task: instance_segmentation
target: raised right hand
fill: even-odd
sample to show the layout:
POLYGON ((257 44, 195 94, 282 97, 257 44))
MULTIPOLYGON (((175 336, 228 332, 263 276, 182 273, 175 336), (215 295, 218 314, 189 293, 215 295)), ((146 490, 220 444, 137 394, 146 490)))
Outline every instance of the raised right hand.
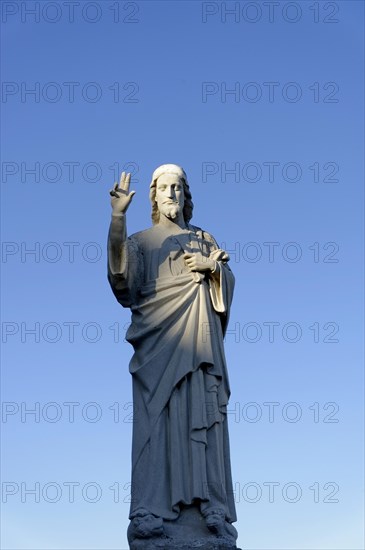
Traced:
POLYGON ((130 204, 135 193, 135 191, 129 192, 129 188, 131 176, 131 173, 122 172, 119 183, 119 185, 116 181, 112 190, 110 190, 111 199, 111 203, 113 214, 125 214, 130 204))

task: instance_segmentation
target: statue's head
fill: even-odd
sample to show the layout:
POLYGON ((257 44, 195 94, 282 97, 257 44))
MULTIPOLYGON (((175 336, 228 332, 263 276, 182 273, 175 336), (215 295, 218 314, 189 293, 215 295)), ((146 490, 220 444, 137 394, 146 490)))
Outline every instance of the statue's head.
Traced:
POLYGON ((160 209, 165 208, 175 209, 177 213, 181 208, 183 214, 184 220, 187 224, 191 220, 192 216, 193 208, 192 196, 189 187, 186 174, 182 167, 175 164, 165 164, 160 166, 153 172, 152 179, 150 186, 150 197, 152 208, 152 218, 153 224, 158 224, 160 217, 160 209), (174 196, 171 204, 165 205, 164 193, 166 188, 170 188, 173 187, 174 196))

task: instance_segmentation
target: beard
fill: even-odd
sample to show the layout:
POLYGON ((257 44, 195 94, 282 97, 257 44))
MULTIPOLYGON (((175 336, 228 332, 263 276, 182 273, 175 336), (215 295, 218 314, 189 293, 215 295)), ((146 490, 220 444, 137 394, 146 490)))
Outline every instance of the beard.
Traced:
POLYGON ((174 203, 170 204, 164 204, 162 209, 161 209, 163 214, 168 218, 172 220, 176 219, 181 212, 182 210, 179 204, 177 203, 174 203))

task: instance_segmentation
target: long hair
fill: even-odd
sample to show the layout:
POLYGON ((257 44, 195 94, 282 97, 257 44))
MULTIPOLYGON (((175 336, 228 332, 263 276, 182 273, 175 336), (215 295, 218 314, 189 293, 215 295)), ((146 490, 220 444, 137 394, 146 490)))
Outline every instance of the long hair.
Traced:
MULTIPOLYGON (((183 213, 184 221, 187 223, 192 219, 193 209, 194 206, 192 200, 192 196, 190 190, 189 185, 186 178, 178 175, 180 181, 183 183, 184 196, 184 200, 183 213)), ((157 181, 161 174, 159 174, 158 177, 154 178, 150 185, 150 198, 152 209, 151 215, 152 221, 154 225, 158 223, 160 218, 160 213, 157 204, 155 200, 156 194, 157 181)))

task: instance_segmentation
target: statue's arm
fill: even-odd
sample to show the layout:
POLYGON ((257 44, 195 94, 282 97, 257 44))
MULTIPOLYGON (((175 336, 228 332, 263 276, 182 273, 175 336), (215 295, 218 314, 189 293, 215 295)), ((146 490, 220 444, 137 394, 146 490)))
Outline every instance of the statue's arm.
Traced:
POLYGON ((206 240, 210 243, 210 251, 209 260, 213 265, 210 270, 212 278, 219 279, 222 269, 232 276, 232 280, 234 283, 234 278, 233 274, 230 269, 228 263, 230 259, 229 254, 225 250, 221 249, 213 236, 207 232, 203 232, 204 238, 206 240))
POLYGON ((113 277, 120 276, 118 277, 126 278, 128 269, 128 246, 126 224, 126 217, 123 213, 115 214, 113 212, 109 229, 108 240, 108 276, 113 277))
POLYGON ((137 240, 132 237, 127 238, 126 219, 126 212, 135 192, 129 192, 130 174, 122 173, 119 184, 117 182, 110 192, 112 209, 112 214, 108 237, 108 280, 117 299, 124 307, 128 307, 134 303, 136 291, 138 285, 139 261, 140 257, 137 240))
POLYGON ((222 314, 224 318, 223 327, 225 329, 228 321, 231 303, 232 303, 235 281, 234 276, 228 264, 229 258, 228 253, 219 247, 213 236, 208 233, 204 232, 204 237, 211 245, 211 250, 209 258, 214 264, 214 268, 211 270, 209 279, 210 283, 210 294, 213 307, 217 312, 222 314))

